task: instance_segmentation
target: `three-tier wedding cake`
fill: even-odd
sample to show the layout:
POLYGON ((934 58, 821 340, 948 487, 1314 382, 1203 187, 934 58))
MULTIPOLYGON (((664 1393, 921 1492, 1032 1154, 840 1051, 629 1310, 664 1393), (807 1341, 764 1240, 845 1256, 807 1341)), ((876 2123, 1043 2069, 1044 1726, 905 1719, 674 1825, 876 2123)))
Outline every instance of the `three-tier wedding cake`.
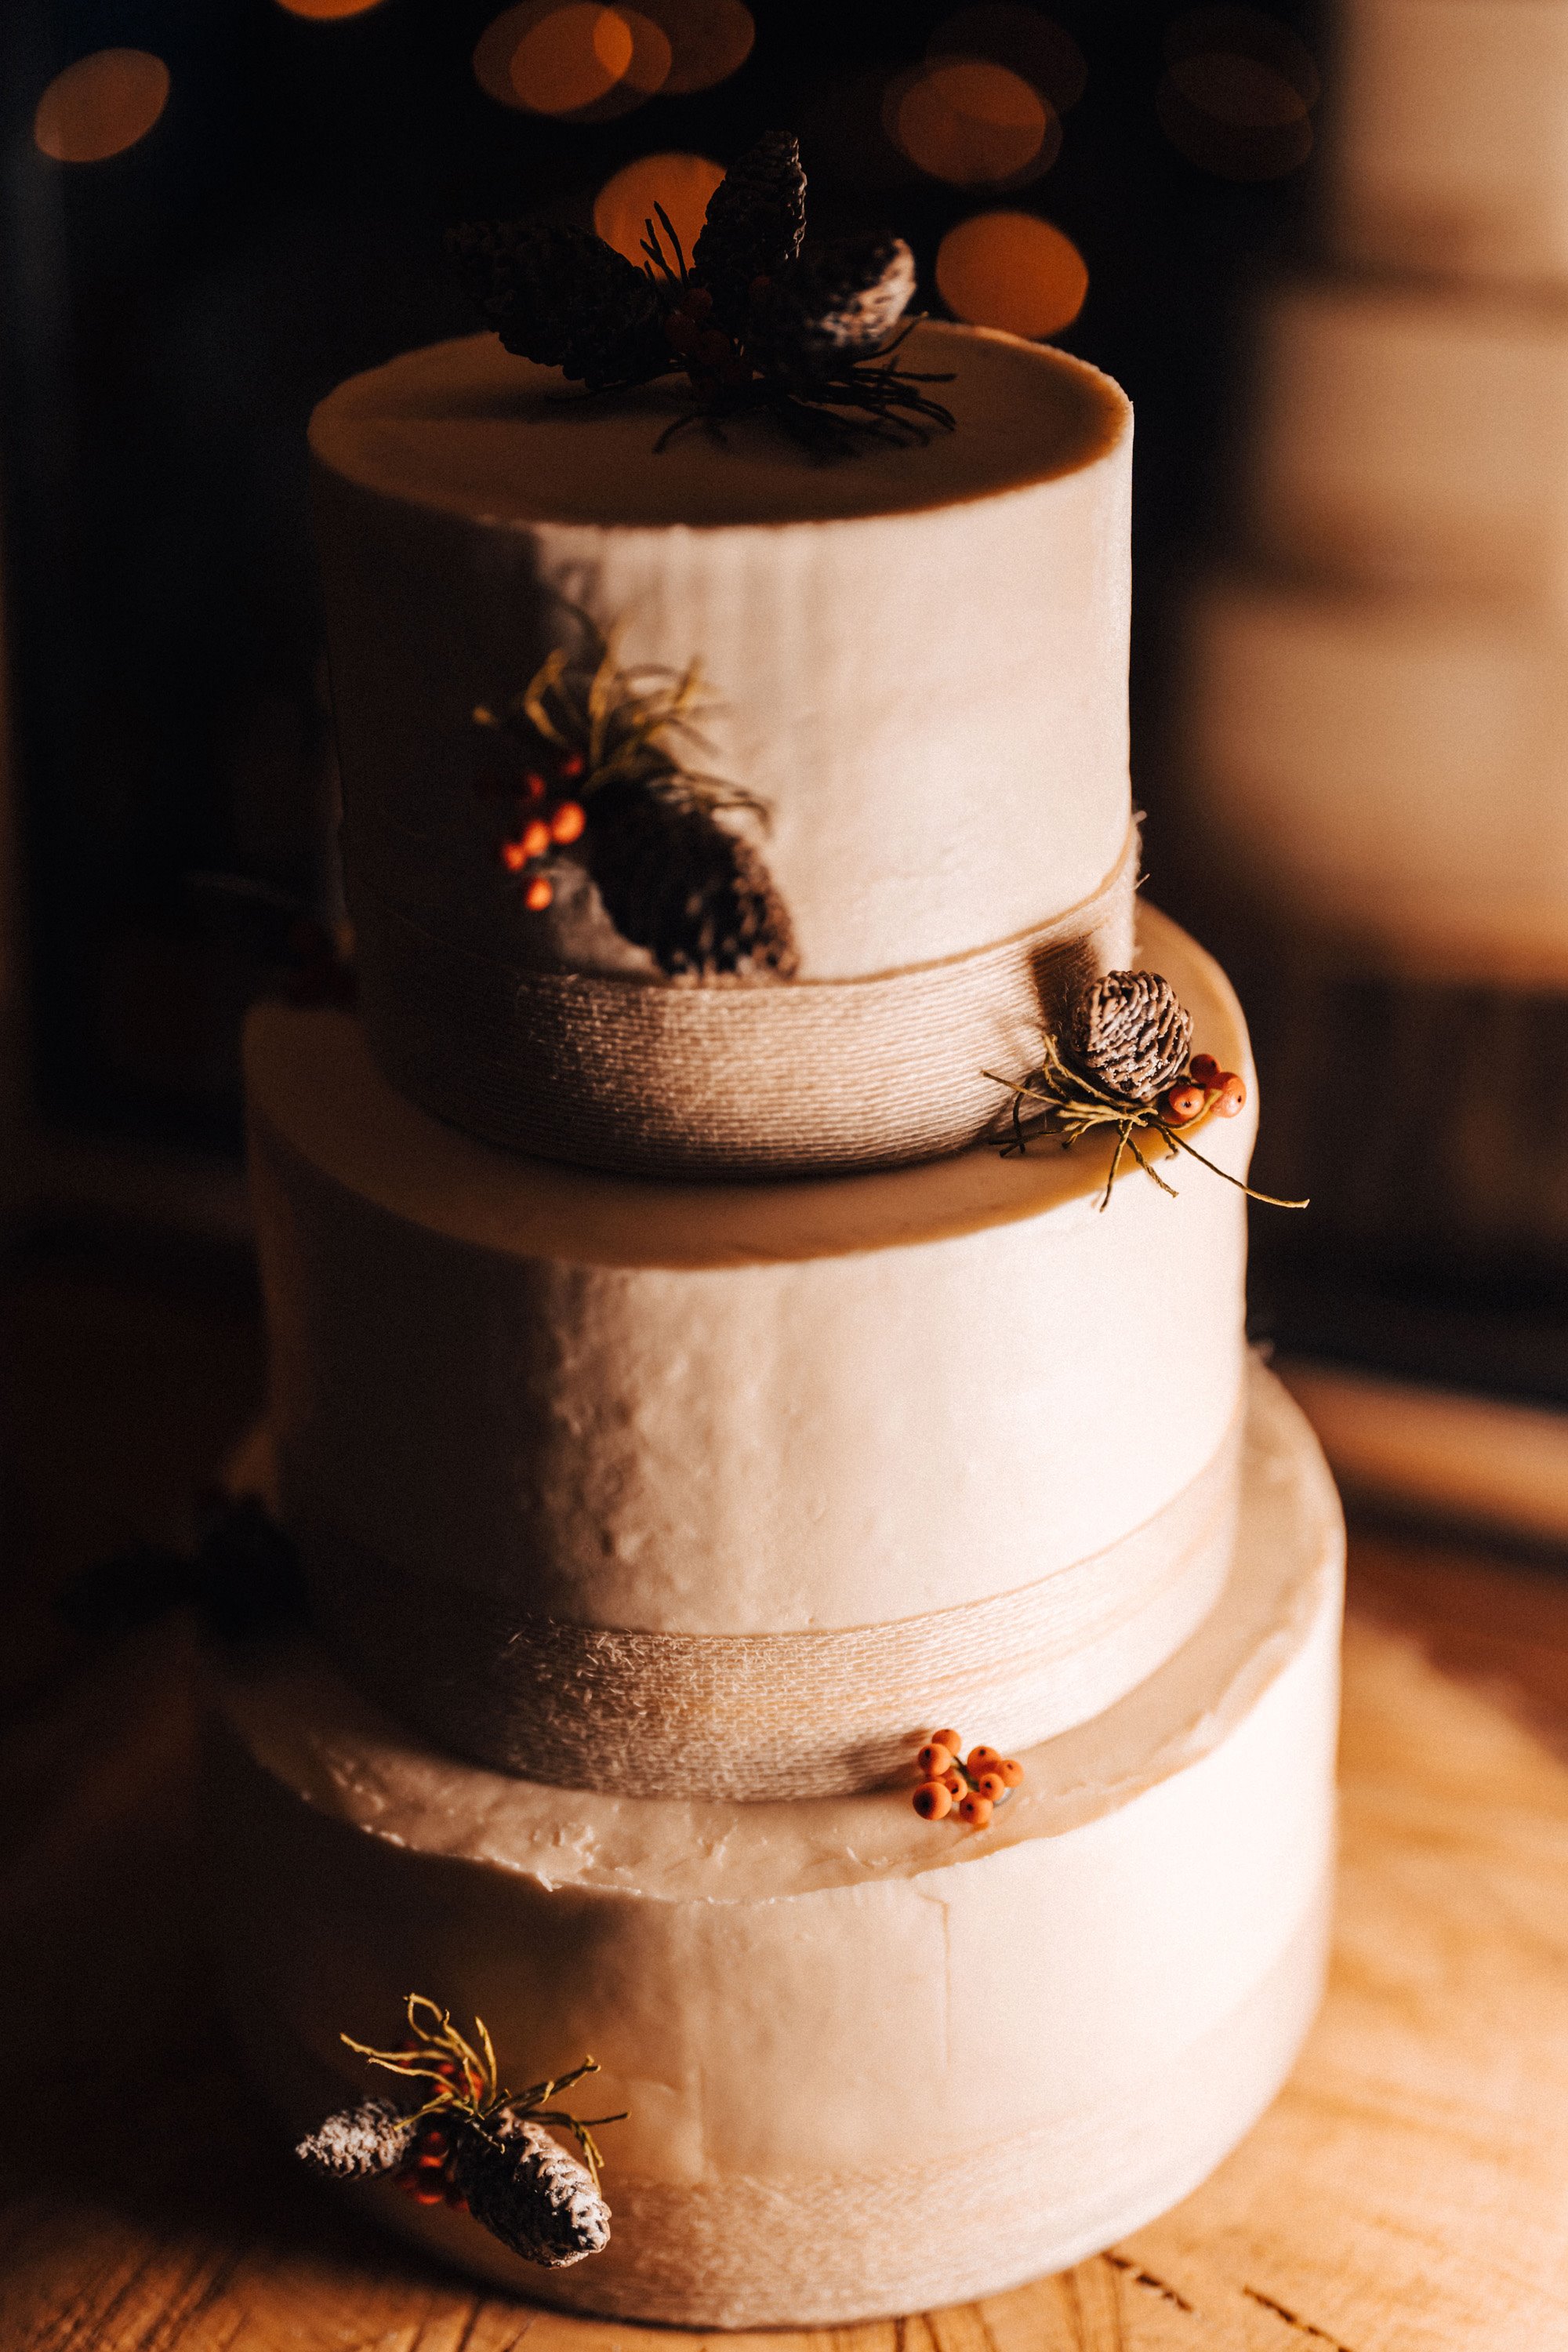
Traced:
POLYGON ((1305 1424, 1243 1345, 1244 1179, 1255 1118, 1244 1024, 1219 969, 1151 908, 1138 908, 1126 722, 1131 409, 1115 385, 1083 362, 999 335, 921 324, 897 355, 953 423, 873 420, 851 454, 826 457, 736 399, 687 428, 681 401, 721 374, 708 310, 681 285, 665 310, 690 371, 584 402, 489 334, 414 353, 342 386, 312 425, 360 1006, 258 1011, 247 1055, 279 1511, 305 1561, 313 1629, 221 1670, 216 1792, 233 2010, 258 2082, 300 2129, 374 2085, 341 2035, 395 2045, 411 1991, 486 2023, 508 2081, 547 2077, 594 2053, 609 2243, 571 2265, 531 2270, 449 2201, 355 2191, 452 2262, 548 2300, 627 2317, 722 2327, 837 2323, 991 2293, 1103 2247, 1194 2187, 1282 2082, 1320 1997, 1331 1853, 1340 1538, 1336 1500, 1305 1424), (1158 1015, 1158 1097, 1095 1055, 1084 1007, 1158 1015), (991 1788, 917 1751, 946 1726, 1021 1766, 991 1788))

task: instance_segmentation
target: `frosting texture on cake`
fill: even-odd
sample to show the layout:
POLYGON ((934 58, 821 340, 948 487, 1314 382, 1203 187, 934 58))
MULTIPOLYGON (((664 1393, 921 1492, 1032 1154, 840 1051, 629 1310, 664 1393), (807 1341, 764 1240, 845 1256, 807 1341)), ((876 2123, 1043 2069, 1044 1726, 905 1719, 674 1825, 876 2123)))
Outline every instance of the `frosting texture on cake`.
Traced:
MULTIPOLYGON (((1240 1393, 1244 1202, 1233 1186, 1186 1162, 1172 1200, 1128 1162, 1107 1211, 1099 1209, 1109 1152, 1038 1142, 1020 1160, 986 1150, 884 1176, 763 1186, 657 1186, 513 1160, 427 1120, 381 1081, 347 1015, 268 1012, 255 1018, 248 1050, 253 1180, 273 1349, 272 1418, 286 1517, 303 1548, 323 1612, 359 1674, 454 1745, 549 1779, 661 1787, 699 1761, 721 1789, 745 1795, 867 1785, 884 1775, 943 1690, 996 1706, 1013 1740, 1039 1738, 1110 1702, 1184 1639, 1213 1601, 1228 1562, 1234 1478, 1226 1451, 1240 1393), (567 1628, 629 1635, 730 1638, 700 1664, 647 1643, 570 1641, 567 1628), (814 1637, 748 1654, 733 1637, 814 1637), (969 1612, 1009 1595, 986 1631, 969 1612), (825 1636, 881 1631, 881 1648, 825 1636)), ((1215 965, 1148 908, 1144 952, 1176 982, 1208 1047, 1230 1067, 1249 1068, 1241 1015, 1215 965)), ((1203 1145, 1232 1175, 1244 1174, 1256 1114, 1205 1128, 1203 1145)))
MULTIPOLYGON (((606 2105, 631 2110, 605 2137, 613 2239, 603 2259, 530 2285, 552 2299, 700 2326, 824 2322, 959 2300, 1079 2258, 1190 2188, 1275 2089, 1318 1996, 1330 1860, 1341 1547, 1333 1490, 1306 1425, 1273 1381, 1258 1376, 1249 1413, 1242 1538, 1235 1576, 1212 1618, 1159 1673, 1100 1717, 1028 1755, 1026 1785, 982 1833, 935 1831, 885 1796, 753 1806, 557 1791, 468 1768, 410 1740, 305 1656, 226 1685, 234 1867, 227 1893, 237 2012, 273 2095, 303 2114, 342 2078, 342 2021, 395 2017, 405 1984, 439 1976, 454 2004, 480 2012, 521 2070, 543 2071, 553 2050, 593 2048, 606 2105), (929 2229, 929 2170, 913 2151, 958 2147, 1002 2187, 981 2232, 929 2229)), ((513 2285, 524 2276, 477 2234, 437 2224, 437 2242, 513 2285)))
MULTIPOLYGON (((922 445, 868 448, 837 467, 815 462, 755 418, 736 421, 722 448, 698 434, 652 452, 668 400, 657 387, 592 403, 481 337, 412 354, 343 386, 318 409, 311 435, 343 798, 346 871, 372 1045, 405 1092, 519 1149, 602 1160, 588 1124, 527 1119, 534 1097, 574 1097, 615 1039, 631 985, 670 994, 646 945, 622 935, 570 856, 533 912, 505 884, 475 787, 483 763, 471 714, 517 695, 584 608, 631 673, 700 667, 705 688, 700 765, 753 795, 762 814, 735 821, 765 864, 798 950, 796 990, 926 974, 928 999, 910 998, 902 1037, 938 1063, 923 1092, 939 1104, 960 1075, 939 1063, 952 1015, 930 986, 1010 1002, 1060 941, 1062 918, 1097 970, 1124 960, 1133 875, 1126 706, 1131 411, 1120 390, 1083 362, 1005 337, 924 324, 903 348, 909 363, 941 371, 958 427, 922 445), (1005 973, 945 969, 1009 943, 1005 973), (564 975, 598 1013, 577 1020, 564 975)), ((973 1140, 976 1121, 963 1116, 886 1147, 795 1154, 797 1166, 916 1159, 973 1140)), ((870 1030, 875 996, 850 992, 804 1046, 828 1060, 855 1034, 893 1059, 900 1025, 870 1030)), ((742 1102, 748 1065, 738 1011, 726 1046, 681 1035, 662 1050, 675 1070, 729 1052, 742 1102)), ((686 1100, 665 1119, 661 1158, 620 1160, 679 1172, 678 1146, 700 1156, 705 1129, 686 1100)), ((705 988, 721 1015, 742 995, 754 1024, 781 983, 705 988)), ((773 1164, 766 1132, 749 1146, 753 1167, 773 1164)), ((862 1072, 847 1064, 837 1091, 853 1095, 862 1072)))

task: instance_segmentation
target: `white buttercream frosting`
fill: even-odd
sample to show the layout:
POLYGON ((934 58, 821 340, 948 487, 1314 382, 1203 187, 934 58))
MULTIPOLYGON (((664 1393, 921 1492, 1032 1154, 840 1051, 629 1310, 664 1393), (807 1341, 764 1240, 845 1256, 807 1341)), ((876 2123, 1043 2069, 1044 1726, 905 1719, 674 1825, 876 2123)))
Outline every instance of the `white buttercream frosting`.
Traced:
POLYGON ((761 422, 739 422, 723 449, 699 432, 652 453, 672 398, 663 388, 587 404, 563 399, 560 377, 511 357, 487 335, 414 352, 344 384, 316 411, 311 435, 344 804, 349 897, 370 958, 388 890, 430 934, 500 963, 533 960, 584 969, 647 968, 572 892, 546 916, 527 918, 473 845, 479 755, 469 713, 516 693, 561 633, 560 594, 625 627, 624 661, 702 667, 712 699, 704 765, 759 793, 773 810, 764 852, 812 980, 885 972, 969 951, 1032 929, 1088 898, 1117 863, 1130 819, 1126 694, 1131 411, 1117 386, 1079 361, 1005 337, 926 323, 905 344, 906 363, 944 372, 958 429, 904 450, 875 446, 837 467, 815 463, 761 422))
MULTIPOLYGON (((1020 1160, 988 1148, 886 1175, 763 1184, 659 1184, 518 1160, 442 1126, 405 1102, 377 1074, 351 1016, 268 1009, 254 1016, 247 1046, 258 1226, 272 1339, 272 1413, 287 1515, 308 1546, 342 1541, 428 1585, 434 1608, 467 1591, 569 1623, 688 1634, 776 1633, 882 1624, 1016 1590, 1106 1549, 1169 1506, 1221 1449, 1239 1392, 1245 1223, 1240 1192, 1189 1160, 1171 1167, 1175 1200, 1128 1164, 1101 1213, 1108 1150, 1038 1143, 1020 1160)), ((1228 1066, 1249 1071, 1244 1024, 1217 966, 1148 908, 1142 950, 1194 1012, 1195 1042, 1228 1066)), ((1234 1177, 1244 1173, 1256 1122, 1253 1105, 1235 1121, 1208 1120, 1194 1140, 1234 1177)))
POLYGON ((849 2317, 984 2292, 1106 2242, 1192 2184, 1270 2095, 1310 2011, 1321 1950, 1319 1901, 1331 1858, 1341 1543, 1336 1502, 1314 1441, 1277 1383, 1258 1373, 1251 1397, 1241 1538, 1230 1586, 1208 1622, 1161 1670, 1103 1716, 1030 1753, 1025 1785, 980 1833, 920 1822, 899 1794, 753 1806, 560 1791, 467 1767, 421 1745, 351 1693, 308 1646, 221 1676, 225 1937, 241 2026, 261 2075, 303 2121, 345 2078, 338 2032, 386 2038, 412 1986, 489 2023, 510 2074, 542 2074, 591 2049, 604 2067, 595 2099, 632 2113, 606 2135, 613 2251, 580 2271, 535 2280, 474 2231, 446 2224, 445 2247, 465 2263, 591 2307, 729 2326, 849 2317), (1022 2185, 979 2232, 910 2229, 910 2167, 922 2150, 1005 2156, 1022 2185), (823 2214, 838 2220, 821 2267, 823 2214))

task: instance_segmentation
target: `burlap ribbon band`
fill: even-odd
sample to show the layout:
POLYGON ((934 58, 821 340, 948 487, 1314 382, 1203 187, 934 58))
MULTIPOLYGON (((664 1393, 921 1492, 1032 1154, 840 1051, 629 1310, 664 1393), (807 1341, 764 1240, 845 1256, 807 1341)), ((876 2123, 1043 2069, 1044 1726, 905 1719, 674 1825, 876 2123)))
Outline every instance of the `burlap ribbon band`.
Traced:
POLYGON ((464 949, 374 893, 363 875, 353 893, 363 1015, 373 1049, 387 1078, 412 1100, 473 1134, 527 1154, 626 1172, 692 1177, 846 1172, 913 1163, 966 1148, 992 1127, 1003 1104, 984 1069, 1028 1067, 1036 1056, 1042 1014, 1081 978, 1125 965, 1131 958, 1139 837, 1132 828, 1116 866, 1089 898, 1040 927, 978 950, 886 974, 847 981, 666 982, 633 977, 520 970, 464 949))
POLYGON ((1104 1550, 1018 1590, 896 1622, 824 1631, 721 1635, 622 1630, 546 1620, 428 1573, 395 1568, 352 1541, 304 1525, 298 1528, 319 1621, 357 1683, 447 1747, 480 1762, 550 1784, 648 1795, 701 1794, 752 1801, 857 1793, 908 1774, 918 1741, 938 1723, 953 1722, 1004 1750, 1024 1749, 1099 1713, 1160 1665, 1209 1612, 1228 1573, 1236 1533, 1240 1423, 1208 1465, 1161 1512, 1104 1550))

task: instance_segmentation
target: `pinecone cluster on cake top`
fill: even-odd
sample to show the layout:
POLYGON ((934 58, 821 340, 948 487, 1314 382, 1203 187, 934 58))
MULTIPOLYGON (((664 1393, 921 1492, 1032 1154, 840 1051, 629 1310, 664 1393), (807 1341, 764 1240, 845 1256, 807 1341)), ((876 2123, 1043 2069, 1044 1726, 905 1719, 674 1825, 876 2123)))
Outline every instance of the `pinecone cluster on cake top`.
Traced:
POLYGON ((342 2181, 385 2178, 423 2205, 443 2204, 468 2212, 513 2252, 540 2267, 563 2268, 603 2250, 610 2239, 610 2214, 598 2188, 602 2160, 592 2131, 623 2116, 580 2119, 551 2104, 597 2068, 593 2061, 515 2095, 500 2086, 493 2048, 481 2021, 476 2021, 479 2048, 458 2031, 447 2012, 418 1995, 407 2003, 409 2036, 398 2050, 380 2052, 342 2035, 349 2049, 430 2094, 418 2106, 374 2095, 329 2116, 295 2148, 299 2158, 321 2177, 342 2181), (583 2154, 579 2161, 553 2137, 552 2126, 571 2134, 583 2154))
POLYGON ((703 685, 695 663, 684 672, 621 667, 615 641, 582 613, 570 613, 576 643, 552 651, 523 690, 499 711, 480 706, 474 719, 507 749, 510 766, 488 788, 506 804, 505 830, 496 847, 500 866, 519 886, 525 909, 540 913, 554 901, 561 861, 568 857, 586 869, 616 929, 672 977, 790 978, 798 964, 790 916, 754 844, 720 817, 731 814, 766 823, 767 810, 753 794, 689 766, 687 754, 699 743, 703 685))
POLYGON ((964 1757, 959 1732, 950 1727, 934 1730, 917 1754, 916 1768, 921 1776, 912 1794, 913 1809, 923 1821, 942 1821, 952 1813, 966 1826, 983 1830, 990 1823, 995 1806, 1005 1801, 1026 1776, 1022 1763, 984 1744, 972 1748, 964 1757))
POLYGON ((1175 1192, 1150 1162, 1137 1139, 1157 1137, 1166 1145, 1166 1159, 1184 1152, 1252 1198, 1271 1205, 1304 1209, 1306 1201, 1283 1202, 1248 1186, 1198 1151, 1180 1132, 1212 1111, 1226 1118, 1238 1115, 1248 1098, 1246 1080, 1206 1054, 1192 1055, 1192 1020, 1166 980, 1155 972, 1125 971, 1108 973, 1085 985, 1069 1003, 1057 1031, 1043 1034, 1041 1066, 1020 1080, 984 1073, 1012 1096, 1005 1153, 1022 1155, 1031 1139, 1048 1135, 1066 1150, 1097 1129, 1110 1129, 1116 1138, 1100 1207, 1107 1208, 1123 1158, 1128 1156, 1165 1192, 1175 1192))
POLYGON ((691 423, 704 422, 722 438, 721 420, 750 411, 765 413, 817 456, 843 455, 865 436, 906 443, 953 426, 952 414, 921 387, 946 379, 898 365, 899 327, 916 287, 912 256, 902 239, 877 233, 816 245, 805 242, 805 179, 795 138, 769 132, 731 168, 714 193, 689 260, 662 206, 646 225, 640 268, 588 230, 541 222, 468 224, 453 230, 447 244, 468 291, 510 352, 561 371, 592 393, 631 387, 679 371, 687 376, 694 408, 658 436, 658 448, 691 423))

